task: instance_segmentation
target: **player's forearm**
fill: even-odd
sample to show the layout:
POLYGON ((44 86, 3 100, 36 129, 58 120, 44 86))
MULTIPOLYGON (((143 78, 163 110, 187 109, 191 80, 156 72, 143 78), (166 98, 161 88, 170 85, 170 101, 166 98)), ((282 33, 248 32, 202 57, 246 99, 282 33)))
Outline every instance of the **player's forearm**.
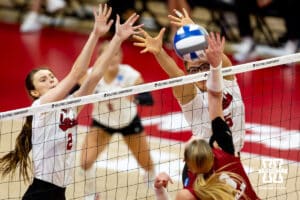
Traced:
POLYGON ((164 49, 161 49, 161 51, 155 54, 154 55, 156 59, 165 72, 167 73, 170 78, 172 78, 182 76, 184 75, 184 72, 179 68, 175 62, 167 53, 164 49))
POLYGON ((104 73, 108 66, 110 62, 111 57, 121 48, 121 45, 123 41, 119 36, 115 35, 114 35, 108 46, 108 47, 97 59, 94 65, 94 69, 93 67, 94 72, 92 73, 95 73, 101 76, 103 76, 104 73))
POLYGON ((121 48, 121 45, 123 41, 121 38, 115 35, 110 42, 108 47, 97 59, 94 65, 93 69, 91 73, 86 80, 84 80, 83 84, 82 84, 80 92, 78 93, 80 96, 85 95, 91 94, 99 81, 103 76, 110 63, 110 60, 113 55, 121 48))
POLYGON ((79 55, 73 65, 71 73, 73 73, 73 77, 77 80, 79 81, 80 78, 84 76, 87 70, 90 63, 91 59, 92 56, 98 40, 100 36, 101 35, 98 35, 93 32, 91 32, 88 39, 79 55))
POLYGON ((170 200, 170 198, 165 188, 163 187, 159 188, 156 188, 154 189, 156 198, 156 200, 170 200))
POLYGON ((222 66, 222 62, 217 66, 210 66, 210 73, 207 81, 206 84, 208 92, 208 96, 209 110, 210 119, 216 119, 214 118, 219 117, 223 118, 222 103, 222 93, 224 85, 223 83, 222 70, 221 72, 222 66))

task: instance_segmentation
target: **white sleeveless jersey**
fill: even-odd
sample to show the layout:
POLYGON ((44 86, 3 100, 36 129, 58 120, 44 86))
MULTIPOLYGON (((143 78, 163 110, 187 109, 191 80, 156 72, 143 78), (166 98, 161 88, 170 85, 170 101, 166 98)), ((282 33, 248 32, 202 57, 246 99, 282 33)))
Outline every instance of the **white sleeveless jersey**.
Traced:
MULTIPOLYGON (((73 178, 75 165, 76 141, 77 128, 76 111, 74 108, 70 108, 51 112, 35 114, 33 117, 32 126, 32 145, 34 172, 34 177, 61 187, 65 187, 72 182, 73 178)), ((40 100, 36 100, 32 106, 36 106, 40 105, 40 100)))
MULTIPOLYGON (((119 129, 125 127, 131 123, 137 113, 137 107, 135 103, 131 101, 128 97, 123 97, 121 98, 117 98, 98 102, 93 104, 93 119, 102 124, 111 128, 119 129)), ((138 78, 140 77, 140 73, 128 65, 120 64, 118 73, 115 79, 110 83, 105 82, 103 77, 96 86, 95 93, 104 92, 109 92, 126 87, 133 86, 138 78)))
MULTIPOLYGON (((245 110, 243 101, 241 95, 240 89, 236 80, 236 79, 232 81, 224 79, 223 102, 223 111, 225 120, 229 126, 232 132, 233 138, 234 147, 236 152, 240 152, 244 144, 245 132, 245 110)), ((208 96, 207 92, 202 92, 197 88, 198 91, 196 97, 190 102, 184 105, 181 105, 182 111, 184 115, 186 120, 191 127, 193 135, 207 140, 207 142, 212 134, 211 127, 211 121, 209 117, 208 104, 208 96)))

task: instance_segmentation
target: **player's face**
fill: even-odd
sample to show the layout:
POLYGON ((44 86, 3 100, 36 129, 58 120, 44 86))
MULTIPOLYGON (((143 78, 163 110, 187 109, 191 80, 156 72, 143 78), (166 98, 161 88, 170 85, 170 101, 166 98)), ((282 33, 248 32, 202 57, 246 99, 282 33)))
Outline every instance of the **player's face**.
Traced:
POLYGON ((46 93, 48 91, 53 88, 58 84, 58 80, 52 72, 46 69, 45 69, 37 71, 33 76, 33 79, 32 79, 35 90, 38 93, 36 93, 38 96, 39 97, 46 93))
MULTIPOLYGON (((210 67, 210 64, 206 61, 208 60, 203 59, 198 61, 192 62, 188 62, 187 65, 187 72, 188 74, 192 74, 204 72, 209 71, 210 67)), ((199 89, 203 91, 205 91, 207 90, 206 85, 206 81, 198 81, 196 84, 199 89)))

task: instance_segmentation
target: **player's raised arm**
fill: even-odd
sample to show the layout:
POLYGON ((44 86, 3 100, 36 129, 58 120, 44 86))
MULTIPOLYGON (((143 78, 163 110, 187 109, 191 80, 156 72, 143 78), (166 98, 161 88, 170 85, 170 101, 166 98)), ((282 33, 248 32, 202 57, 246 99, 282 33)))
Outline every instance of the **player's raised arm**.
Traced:
POLYGON ((208 96, 209 114, 212 121, 212 135, 210 139, 210 145, 216 148, 220 148, 224 151, 230 154, 234 155, 234 151, 235 152, 233 143, 232 134, 228 126, 224 120, 224 117, 222 105, 222 95, 224 86, 222 74, 222 58, 224 49, 225 41, 224 37, 221 38, 220 33, 210 33, 207 39, 208 43, 208 47, 206 50, 206 56, 210 63, 210 73, 207 80, 206 84, 208 92, 208 96))
POLYGON ((73 95, 77 96, 81 96, 89 94, 91 94, 99 81, 103 75, 105 71, 109 65, 111 56, 118 51, 121 46, 122 42, 132 35, 138 33, 137 30, 143 25, 136 25, 135 27, 134 23, 138 20, 139 16, 135 13, 128 18, 124 24, 120 24, 120 19, 119 15, 117 15, 116 26, 116 31, 112 39, 109 44, 108 48, 98 57, 93 68, 92 72, 88 77, 83 83, 79 90, 73 95))
POLYGON ((98 9, 94 11, 94 20, 95 20, 93 29, 89 36, 87 41, 82 50, 75 61, 71 70, 65 78, 54 88, 50 90, 44 95, 40 97, 42 103, 46 103, 60 100, 64 98, 68 95, 71 90, 79 80, 81 78, 84 76, 87 70, 90 63, 91 58, 96 45, 99 38, 107 33, 113 22, 112 20, 108 20, 111 14, 111 8, 106 5, 99 4, 98 9))
POLYGON ((224 119, 222 107, 222 93, 224 85, 223 82, 222 73, 221 68, 222 70, 222 59, 225 42, 225 40, 223 36, 222 39, 219 33, 211 33, 207 36, 208 46, 208 47, 205 52, 206 52, 206 57, 210 64, 210 73, 207 81, 206 84, 208 92, 209 112, 211 121, 217 117, 221 117, 223 119, 224 119))
POLYGON ((184 75, 184 72, 179 68, 175 62, 167 53, 163 48, 163 36, 165 32, 166 28, 162 28, 157 36, 153 37, 148 34, 145 30, 141 29, 140 30, 141 35, 135 35, 133 36, 136 41, 136 42, 132 43, 136 46, 143 48, 142 52, 140 53, 144 53, 148 52, 153 54, 160 65, 169 76, 171 78, 180 76, 184 75))
MULTIPOLYGON (((162 28, 157 36, 155 37, 150 36, 145 30, 141 29, 140 30, 141 35, 134 35, 134 39, 135 39, 134 45, 143 48, 142 52, 140 53, 144 53, 148 52, 153 54, 158 62, 162 68, 168 75, 171 78, 179 77, 185 75, 184 71, 180 68, 178 66, 174 60, 168 54, 163 48, 163 36, 165 32, 165 28, 162 28)), ((194 84, 185 84, 187 85, 173 87, 173 92, 176 98, 183 104, 187 103, 188 102, 193 98, 196 91, 194 84)))

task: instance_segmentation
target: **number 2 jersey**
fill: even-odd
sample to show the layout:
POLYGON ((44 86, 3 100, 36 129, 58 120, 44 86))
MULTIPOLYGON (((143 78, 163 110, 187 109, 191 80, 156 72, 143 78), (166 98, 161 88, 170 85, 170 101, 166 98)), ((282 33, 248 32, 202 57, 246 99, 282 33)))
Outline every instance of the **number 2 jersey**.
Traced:
MULTIPOLYGON (((76 109, 72 108, 34 114, 32 124, 32 157, 34 169, 34 177, 41 180, 52 183, 61 187, 65 187, 72 182, 74 173, 76 146, 77 123, 76 116, 77 116, 76 109)), ((40 105, 40 100, 36 100, 31 106, 36 106, 40 105)))
MULTIPOLYGON (((236 79, 230 80, 223 79, 224 84, 223 95, 223 112, 225 120, 229 127, 232 132, 233 139, 233 143, 235 148, 235 152, 240 152, 242 148, 244 143, 245 131, 245 110, 243 101, 241 95, 240 89, 236 79)), ((181 105, 182 111, 186 120, 191 127, 193 135, 208 141, 212 134, 211 127, 211 121, 209 117, 208 104, 208 96, 207 92, 201 92, 197 87, 197 94, 194 99, 186 104, 181 105)))

